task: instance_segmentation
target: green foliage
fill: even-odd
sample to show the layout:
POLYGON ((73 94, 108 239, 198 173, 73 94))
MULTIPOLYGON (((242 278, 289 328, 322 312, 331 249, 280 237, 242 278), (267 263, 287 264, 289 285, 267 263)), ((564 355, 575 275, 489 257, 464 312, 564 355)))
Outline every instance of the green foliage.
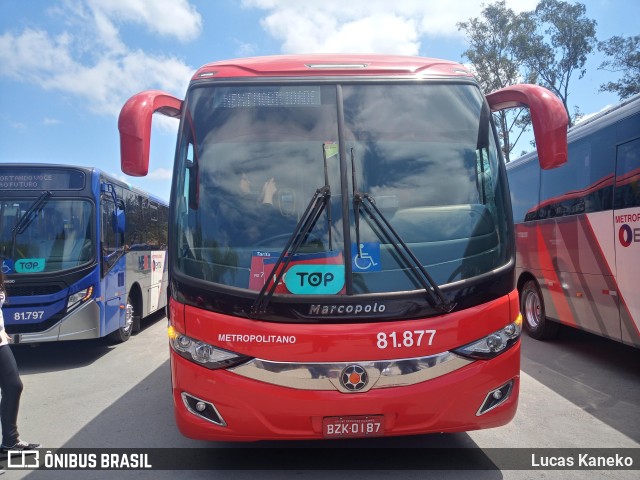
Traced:
MULTIPOLYGON (((514 39, 518 34, 520 27, 520 17, 507 7, 504 0, 500 0, 495 3, 487 6, 482 11, 481 18, 472 18, 465 22, 457 23, 458 30, 463 30, 466 34, 470 46, 463 54, 472 65, 479 82, 484 91, 488 93, 521 81, 518 62, 514 54, 512 46, 514 39)), ((509 161, 510 154, 522 133, 527 128, 526 121, 523 126, 521 119, 528 116, 527 112, 506 110, 494 114, 506 161, 509 161), (514 142, 511 133, 515 125, 519 131, 514 142)))
POLYGON ((514 49, 516 58, 525 66, 527 79, 552 90, 562 100, 572 125, 572 117, 568 107, 570 81, 576 73, 580 79, 586 74, 585 64, 588 56, 596 45, 596 28, 597 22, 586 17, 586 7, 580 3, 571 4, 560 0, 542 0, 533 12, 528 12, 522 15, 522 29, 515 40, 514 49))
POLYGON ((615 36, 603 42, 598 43, 598 49, 613 59, 604 61, 600 66, 599 69, 615 72, 622 72, 622 76, 617 82, 608 82, 600 86, 599 92, 612 92, 617 94, 621 100, 627 99, 636 94, 640 93, 640 36, 627 37, 615 36))
MULTIPOLYGON (((600 91, 616 92, 622 100, 640 92, 640 36, 625 37, 615 36, 604 42, 598 43, 596 36, 596 21, 587 17, 586 5, 560 0, 540 0, 535 10, 516 14, 507 7, 504 0, 498 0, 488 5, 483 5, 481 17, 458 23, 458 29, 466 32, 469 47, 463 54, 473 66, 480 84, 487 93, 514 83, 532 83, 544 86, 556 94, 562 101, 572 126, 581 113, 577 107, 569 108, 569 98, 573 81, 583 78, 586 72, 586 60, 596 47, 610 58, 598 68, 623 74, 619 80, 606 83, 600 86, 600 91)), ((495 117, 507 162, 520 136, 530 123, 529 115, 521 112, 499 112, 495 117)))
POLYGON ((466 22, 461 22, 457 24, 459 30, 464 30, 467 34, 470 46, 463 54, 473 64, 482 87, 487 93, 517 82, 519 76, 518 65, 514 58, 511 46, 513 39, 517 34, 518 25, 517 18, 512 9, 506 8, 505 0, 501 0, 484 8, 482 12, 482 18, 473 18, 466 22))

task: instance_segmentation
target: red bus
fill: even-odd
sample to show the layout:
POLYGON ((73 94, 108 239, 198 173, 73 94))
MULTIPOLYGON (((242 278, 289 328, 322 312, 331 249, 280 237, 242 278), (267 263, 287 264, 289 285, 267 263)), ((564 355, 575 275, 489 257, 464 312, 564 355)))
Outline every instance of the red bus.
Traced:
POLYGON ((557 334, 560 323, 640 348, 640 299, 638 295, 640 247, 640 95, 610 108, 570 129, 568 133, 568 162, 560 168, 548 171, 540 170, 535 153, 529 154, 507 165, 517 236, 517 279, 525 330, 536 339, 549 339, 557 334))
POLYGON ((316 439, 463 431, 504 425, 514 417, 518 401, 521 322, 515 280, 515 245, 509 190, 490 110, 529 105, 543 168, 551 168, 566 161, 566 114, 560 101, 545 89, 531 85, 511 86, 485 97, 471 73, 459 63, 426 58, 366 55, 309 55, 237 59, 205 65, 194 74, 184 101, 160 91, 141 92, 124 104, 119 121, 123 172, 143 176, 148 170, 151 117, 154 111, 180 119, 170 205, 169 256, 169 330, 173 397, 177 424, 184 436, 207 440, 316 439))

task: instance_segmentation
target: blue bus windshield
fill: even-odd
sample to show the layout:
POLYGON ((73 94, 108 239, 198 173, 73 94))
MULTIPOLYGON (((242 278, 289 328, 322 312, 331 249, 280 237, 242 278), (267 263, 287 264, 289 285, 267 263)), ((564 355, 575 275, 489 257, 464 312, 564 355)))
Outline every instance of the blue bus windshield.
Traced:
POLYGON ((38 196, 33 197, 16 199, 0 199, 0 254, 2 258, 2 271, 6 274, 31 274, 45 272, 55 272, 77 267, 91 261, 94 257, 95 243, 92 225, 93 211, 93 204, 85 199, 65 199, 51 198, 24 229, 15 230, 16 224, 38 196))

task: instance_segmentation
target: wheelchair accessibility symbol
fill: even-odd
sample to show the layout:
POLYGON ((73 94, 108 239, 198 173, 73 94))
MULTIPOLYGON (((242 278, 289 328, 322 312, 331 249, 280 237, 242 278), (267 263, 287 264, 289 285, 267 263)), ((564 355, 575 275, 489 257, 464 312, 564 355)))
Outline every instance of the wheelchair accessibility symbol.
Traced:
POLYGON ((376 242, 364 242, 359 244, 359 249, 357 244, 352 244, 352 268, 354 272, 364 272, 381 271, 380 252, 380 244, 376 242))
POLYGON ((14 262, 11 260, 2 260, 2 265, 1 269, 3 274, 7 274, 13 272, 14 266, 14 262))

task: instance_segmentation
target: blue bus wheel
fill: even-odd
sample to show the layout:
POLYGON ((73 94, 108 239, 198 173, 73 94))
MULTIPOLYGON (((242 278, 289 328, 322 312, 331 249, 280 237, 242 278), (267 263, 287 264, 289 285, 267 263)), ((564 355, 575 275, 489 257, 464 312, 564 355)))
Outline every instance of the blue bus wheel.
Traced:
POLYGON ((109 335, 109 339, 114 343, 122 343, 128 340, 131 336, 133 329, 133 325, 132 310, 128 301, 126 307, 125 320, 125 324, 110 334, 109 335))

